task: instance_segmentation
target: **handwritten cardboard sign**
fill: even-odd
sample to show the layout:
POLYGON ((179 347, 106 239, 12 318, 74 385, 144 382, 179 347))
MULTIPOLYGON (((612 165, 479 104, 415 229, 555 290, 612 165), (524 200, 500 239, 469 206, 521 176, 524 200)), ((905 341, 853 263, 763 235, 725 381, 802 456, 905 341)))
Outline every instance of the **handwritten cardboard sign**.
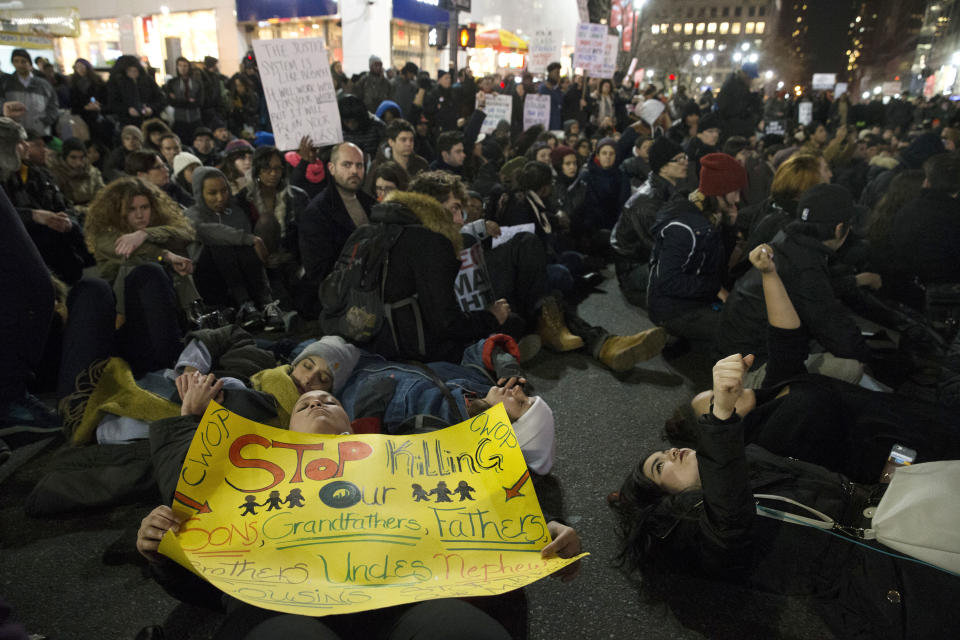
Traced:
POLYGON ((481 127, 481 133, 489 134, 493 132, 500 121, 504 120, 510 123, 512 116, 512 103, 513 97, 509 95, 495 94, 491 94, 486 97, 486 105, 484 109, 486 116, 481 127))
POLYGON ((577 26, 574 56, 574 66, 581 69, 587 74, 599 76, 604 69, 607 43, 607 36, 608 30, 607 25, 587 23, 579 23, 577 26))
POLYGON ((537 124, 543 125, 545 129, 549 129, 550 121, 550 95, 529 94, 525 97, 523 108, 523 128, 526 130, 537 124))
POLYGON ((296 149, 302 137, 308 134, 316 145, 336 144, 343 140, 340 118, 323 37, 297 39, 253 40, 253 46, 259 68, 277 147, 281 149, 296 149))
POLYGON ((545 28, 536 30, 530 42, 530 48, 528 56, 528 71, 534 73, 545 72, 548 65, 552 62, 561 60, 561 34, 557 31, 545 28))
MULTIPOLYGON (((487 270, 481 245, 477 243, 470 247, 462 250, 459 255, 461 266, 454 285, 454 291, 461 309, 466 312, 486 309, 494 300, 492 288, 487 270)), ((497 237, 492 241, 496 243, 497 237)))
POLYGON ((813 119, 813 104, 810 102, 801 102, 798 106, 798 123, 805 125, 809 125, 813 119))
POLYGON ((509 241, 519 233, 535 233, 535 223, 528 223, 516 225, 500 227, 501 235, 492 239, 492 247, 495 248, 509 241))
POLYGON ((502 404, 460 425, 423 435, 310 435, 272 428, 247 420, 212 402, 201 420, 182 468, 172 509, 189 517, 177 535, 167 531, 159 550, 231 596, 255 606, 288 613, 318 616, 367 610, 429 599, 498 594, 527 585, 576 560, 539 557, 550 537, 515 434, 502 404))
POLYGON ((812 88, 815 90, 833 90, 836 84, 836 74, 828 73, 814 73, 812 79, 812 88))

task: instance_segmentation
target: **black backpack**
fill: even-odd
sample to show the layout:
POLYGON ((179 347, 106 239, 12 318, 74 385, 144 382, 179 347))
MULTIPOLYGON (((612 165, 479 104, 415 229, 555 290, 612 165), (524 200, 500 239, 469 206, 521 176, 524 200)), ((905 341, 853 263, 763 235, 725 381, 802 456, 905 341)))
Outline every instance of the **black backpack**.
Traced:
POLYGON ((399 344, 391 313, 399 307, 411 305, 417 320, 420 354, 425 352, 423 325, 416 296, 411 296, 390 304, 384 303, 383 296, 389 264, 389 254, 405 228, 398 224, 375 223, 360 226, 348 238, 333 269, 320 285, 319 294, 321 306, 320 327, 325 335, 338 335, 354 343, 363 344, 370 342, 379 334, 386 319, 395 344, 399 344))

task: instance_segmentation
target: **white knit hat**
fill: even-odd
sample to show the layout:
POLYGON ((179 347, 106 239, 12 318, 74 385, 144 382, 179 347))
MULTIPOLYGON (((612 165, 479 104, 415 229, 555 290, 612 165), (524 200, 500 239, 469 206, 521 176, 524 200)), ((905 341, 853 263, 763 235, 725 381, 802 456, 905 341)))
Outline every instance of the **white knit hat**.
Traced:
POLYGON ((555 421, 552 411, 542 397, 533 397, 533 405, 517 420, 512 424, 528 467, 537 474, 546 474, 551 470, 554 460, 555 421))
POLYGON ((183 171, 190 166, 194 164, 202 166, 204 164, 196 156, 188 152, 180 152, 174 157, 173 164, 173 173, 175 178, 177 176, 183 171))
POLYGON ((635 108, 634 114, 640 118, 646 123, 652 127, 654 123, 665 110, 665 106, 662 101, 655 99, 649 99, 639 104, 635 108))

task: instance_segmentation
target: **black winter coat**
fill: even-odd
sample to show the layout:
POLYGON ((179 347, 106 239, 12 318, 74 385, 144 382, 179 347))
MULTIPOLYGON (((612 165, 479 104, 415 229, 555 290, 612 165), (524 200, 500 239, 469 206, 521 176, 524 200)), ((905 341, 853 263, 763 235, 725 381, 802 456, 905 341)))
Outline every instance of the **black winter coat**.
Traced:
POLYGON ((717 295, 722 287, 726 272, 727 252, 724 234, 728 229, 716 229, 704 216, 699 208, 687 200, 678 200, 670 203, 658 213, 652 232, 655 240, 655 245, 651 259, 651 272, 648 291, 649 312, 651 320, 659 324, 698 308, 718 302, 717 295))
POLYGON ((646 180, 627 202, 611 234, 611 245, 615 251, 623 257, 638 263, 648 263, 654 244, 652 231, 658 212, 677 194, 676 187, 659 175, 651 172, 646 180))
MULTIPOLYGON (((696 449, 704 502, 680 521, 660 545, 681 564, 721 578, 741 582, 764 591, 781 594, 814 596, 828 625, 842 638, 878 638, 937 637, 946 628, 957 628, 960 618, 956 605, 960 589, 960 580, 945 573, 879 553, 808 527, 790 524, 756 515, 754 494, 763 493, 791 498, 851 526, 863 526, 861 514, 866 505, 878 502, 882 488, 854 484, 842 475, 812 464, 777 456, 755 445, 743 447, 743 425, 735 418, 724 423, 705 415, 698 426, 699 441, 696 449)), ((782 510, 783 502, 761 501, 764 505, 782 510)), ((651 553, 664 552, 656 546, 651 553)))
MULTIPOLYGON (((299 222, 299 241, 300 254, 305 272, 304 277, 305 285, 316 291, 320 283, 332 269, 341 250, 356 226, 350 217, 335 183, 331 181, 323 192, 311 201, 301 216, 299 222)), ((357 196, 361 205, 369 216, 375 201, 371 196, 359 190, 357 196)))
MULTIPOLYGON (((835 356, 866 361, 869 357, 869 351, 851 315, 835 296, 827 261, 834 252, 817 239, 798 232, 794 226, 789 227, 777 235, 772 244, 777 263, 777 270, 808 334, 835 356)), ((755 367, 767 360, 766 328, 767 320, 760 273, 753 269, 738 280, 724 307, 717 339, 718 348, 723 354, 739 353, 756 355, 755 367)))
POLYGON ((459 232, 444 209, 431 197, 410 193, 397 193, 388 201, 374 207, 370 222, 404 225, 404 230, 390 252, 384 294, 384 302, 393 303, 415 295, 421 314, 426 353, 418 353, 418 335, 420 331, 413 308, 406 306, 393 312, 397 336, 396 343, 387 323, 372 344, 373 350, 388 359, 459 362, 466 345, 497 331, 498 323, 489 311, 462 312, 454 294, 454 284, 460 269, 459 251, 461 242, 459 232))
POLYGON ((960 283, 960 261, 957 256, 960 249, 960 201, 946 193, 930 189, 923 189, 917 199, 907 203, 901 211, 896 214, 890 235, 893 251, 892 264, 900 267, 900 275, 905 281, 918 277, 925 284, 960 283))

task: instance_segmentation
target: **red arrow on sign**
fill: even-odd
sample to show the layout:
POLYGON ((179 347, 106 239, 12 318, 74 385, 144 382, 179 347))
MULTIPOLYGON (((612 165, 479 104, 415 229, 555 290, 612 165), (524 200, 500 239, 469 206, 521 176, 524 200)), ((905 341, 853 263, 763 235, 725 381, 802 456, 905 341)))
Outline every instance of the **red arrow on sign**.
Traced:
POLYGON ((186 506, 197 510, 198 514, 208 513, 212 512, 208 502, 206 501, 202 504, 195 500, 179 492, 174 492, 174 500, 186 506))
POLYGON ((502 487, 505 491, 505 501, 508 501, 513 498, 523 496, 520 490, 523 486, 530 478, 529 470, 526 470, 522 476, 510 487, 502 487))

